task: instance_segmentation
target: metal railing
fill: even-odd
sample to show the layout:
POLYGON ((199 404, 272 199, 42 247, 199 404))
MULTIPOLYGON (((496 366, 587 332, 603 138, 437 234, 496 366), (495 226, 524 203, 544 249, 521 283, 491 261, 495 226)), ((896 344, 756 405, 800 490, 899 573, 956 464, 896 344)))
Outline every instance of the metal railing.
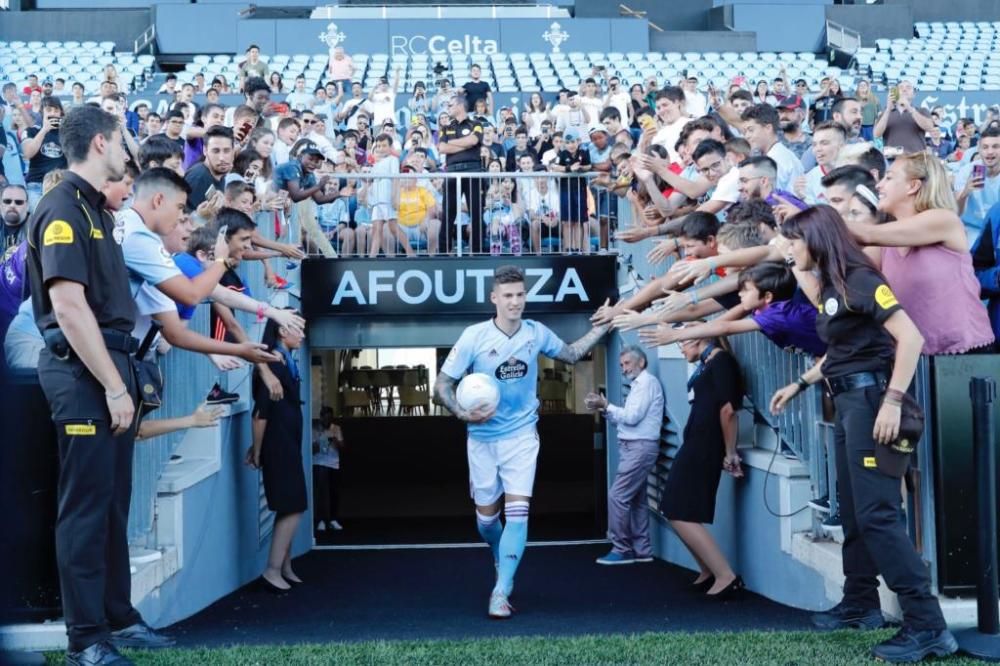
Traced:
POLYGON ((855 54, 861 46, 861 36, 859 32, 831 20, 827 20, 826 24, 827 50, 834 48, 851 55, 855 54))
POLYGON ((537 171, 533 172, 444 172, 383 175, 361 172, 331 174, 331 179, 339 179, 342 192, 352 192, 331 203, 305 207, 297 206, 293 215, 298 217, 310 255, 410 256, 421 255, 445 256, 592 253, 609 251, 611 235, 618 226, 619 211, 631 206, 626 200, 597 184, 597 173, 572 174, 537 171), (414 192, 419 187, 433 196, 434 203, 425 216, 414 192))
MULTIPOLYGON (((241 394, 240 402, 249 402, 251 393, 250 366, 228 372, 219 372, 206 355, 175 348, 159 359, 164 379, 162 406, 150 415, 151 419, 173 418, 190 414, 204 401, 213 384, 217 382, 228 391, 241 394)), ((155 505, 159 480, 186 432, 180 431, 136 443, 133 461, 133 486, 128 528, 129 543, 142 543, 154 527, 156 515, 155 505)), ((267 287, 261 261, 245 261, 238 271, 254 299, 272 302, 277 291, 267 287)), ((204 335, 211 335, 209 305, 205 303, 198 306, 188 328, 204 335)), ((294 284, 297 279, 297 265, 282 259, 269 260, 274 273, 294 284)), ((251 313, 235 312, 237 317, 252 339, 259 339, 261 327, 251 313)), ((257 215, 258 228, 267 238, 275 239, 273 217, 269 212, 257 215)), ((225 432, 240 432, 238 428, 225 432)), ((296 231, 290 227, 289 235, 296 231)))

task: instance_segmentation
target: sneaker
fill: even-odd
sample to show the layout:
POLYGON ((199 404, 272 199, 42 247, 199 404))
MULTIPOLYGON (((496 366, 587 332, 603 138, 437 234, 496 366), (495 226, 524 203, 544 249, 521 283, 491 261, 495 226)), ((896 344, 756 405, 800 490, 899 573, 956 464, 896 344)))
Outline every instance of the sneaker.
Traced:
POLYGON ((83 650, 75 652, 67 652, 65 656, 65 663, 70 666, 132 666, 134 662, 120 654, 116 648, 108 641, 101 641, 83 650))
POLYGON ((322 531, 326 531, 326 526, 322 521, 316 525, 315 531, 319 532, 322 531))
POLYGON ((334 520, 330 522, 330 527, 332 530, 339 531, 344 529, 342 525, 336 520, 334 520))
POLYGON ((842 527, 841 517, 839 511, 838 512, 830 515, 823 520, 822 524, 824 528, 833 529, 838 529, 842 527))
POLYGON ((240 397, 238 393, 231 393, 223 390, 219 384, 215 383, 206 398, 206 403, 209 405, 217 405, 234 403, 238 401, 240 397))
POLYGON ((636 563, 649 563, 654 561, 654 557, 651 555, 637 556, 632 560, 636 563))
POLYGON ((111 632, 109 642, 116 648, 157 649, 173 646, 175 642, 174 638, 155 630, 142 620, 130 626, 111 632))
POLYGON ((820 629, 826 630, 857 629, 877 629, 885 626, 885 619, 880 609, 867 609, 848 605, 842 601, 833 608, 824 612, 814 614, 810 617, 813 625, 820 629))
POLYGON ((607 565, 611 566, 618 565, 627 565, 636 563, 636 558, 630 554, 624 554, 614 551, 612 551, 605 555, 596 559, 596 563, 602 565, 607 565))
POLYGON ((488 614, 491 619, 508 619, 514 611, 514 609, 509 602, 507 595, 500 591, 494 591, 490 597, 488 614))
POLYGON ((808 506, 817 511, 824 513, 829 513, 830 509, 829 496, 822 496, 824 497, 812 499, 807 502, 808 506))
POLYGON ((958 649, 958 644, 951 632, 946 629, 938 630, 918 630, 903 625, 896 635, 872 648, 872 655, 877 659, 889 662, 913 662, 920 661, 929 656, 944 657, 955 653, 958 649))

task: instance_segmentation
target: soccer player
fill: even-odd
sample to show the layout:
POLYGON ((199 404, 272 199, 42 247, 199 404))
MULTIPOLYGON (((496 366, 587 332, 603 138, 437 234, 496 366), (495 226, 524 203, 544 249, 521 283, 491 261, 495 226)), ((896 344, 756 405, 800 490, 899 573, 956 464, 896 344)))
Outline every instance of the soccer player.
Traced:
POLYGON ((508 600, 513 588, 513 580, 527 541, 527 523, 539 445, 536 427, 539 403, 536 393, 539 353, 571 365, 583 358, 608 330, 606 325, 597 326, 573 344, 566 344, 543 324, 522 318, 526 300, 524 271, 514 266, 501 266, 495 270, 491 301, 496 307, 496 317, 465 329, 444 363, 435 383, 435 395, 438 401, 461 420, 469 423, 467 447, 472 494, 475 503, 479 533, 491 547, 497 576, 489 603, 489 617, 498 619, 509 618, 513 610, 508 600), (477 406, 468 411, 460 407, 456 398, 456 384, 469 370, 496 378, 500 395, 499 405, 493 409, 477 406), (504 502, 505 526, 500 523, 501 496, 504 502))

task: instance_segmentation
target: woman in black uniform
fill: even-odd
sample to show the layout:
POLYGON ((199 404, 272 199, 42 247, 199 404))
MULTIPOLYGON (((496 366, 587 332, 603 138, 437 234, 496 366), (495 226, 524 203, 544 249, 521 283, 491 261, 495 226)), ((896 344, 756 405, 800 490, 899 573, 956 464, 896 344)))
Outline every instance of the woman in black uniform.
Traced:
POLYGON ((269 363, 269 367, 281 384, 284 397, 276 401, 271 399, 269 390, 256 372, 253 380, 254 408, 252 422, 253 444, 248 452, 247 461, 251 466, 262 470, 265 493, 269 509, 276 513, 267 566, 261 577, 263 587, 273 592, 288 591, 291 586, 302 582, 292 570, 290 555, 291 543, 301 518, 308 507, 306 483, 302 456, 303 414, 300 396, 300 374, 294 354, 304 339, 303 335, 269 320, 265 328, 262 343, 282 356, 280 360, 269 363))
POLYGON ((731 354, 722 348, 720 340, 688 340, 679 344, 687 362, 699 364, 688 382, 688 389, 694 393, 690 413, 683 435, 683 444, 673 462, 664 489, 660 509, 699 564, 700 574, 693 584, 707 591, 707 596, 716 599, 728 598, 743 588, 743 581, 734 572, 705 525, 714 522, 716 496, 723 469, 737 478, 742 477, 741 462, 736 450, 737 428, 737 410, 742 403, 742 384, 739 366, 731 354))
POLYGON ((923 343, 920 332, 900 306, 885 279, 856 244, 839 214, 831 206, 813 206, 783 222, 781 233, 790 241, 789 254, 798 271, 815 271, 819 277, 819 291, 806 284, 799 284, 818 308, 816 327, 820 338, 828 344, 828 353, 796 382, 781 389, 772 397, 771 410, 776 413, 807 387, 823 380, 836 406, 835 449, 844 537, 842 557, 845 579, 843 600, 829 611, 812 616, 815 625, 824 629, 881 627, 884 621, 880 608, 877 576, 881 573, 891 590, 897 593, 903 616, 903 626, 895 636, 873 648, 874 657, 887 661, 916 661, 930 655, 943 656, 957 651, 955 639, 947 629, 937 598, 931 593, 928 572, 908 536, 901 515, 900 481, 910 454, 897 453, 891 446, 899 436, 902 399, 914 376, 923 343))

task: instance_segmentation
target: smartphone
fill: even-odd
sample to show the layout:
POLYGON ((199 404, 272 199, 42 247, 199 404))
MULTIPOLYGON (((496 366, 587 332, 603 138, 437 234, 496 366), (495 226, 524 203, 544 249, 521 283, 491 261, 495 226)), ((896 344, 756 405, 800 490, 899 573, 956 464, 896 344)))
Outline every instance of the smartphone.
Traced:
MULTIPOLYGON (((986 166, 983 164, 974 164, 973 166, 972 175, 973 179, 977 179, 984 180, 986 177, 986 166)), ((978 189, 981 189, 986 185, 983 183, 978 189)))
POLYGON ((655 128, 655 120, 651 116, 647 115, 643 115, 640 119, 639 123, 643 130, 655 128))
POLYGON ((212 184, 206 189, 205 196, 206 200, 213 197, 217 190, 214 184, 212 184))
POLYGON ((895 102, 899 100, 899 90, 898 86, 893 86, 890 90, 890 95, 891 99, 895 102))
POLYGON ((225 238, 227 234, 228 230, 228 225, 222 225, 219 229, 218 233, 221 237, 225 238))

